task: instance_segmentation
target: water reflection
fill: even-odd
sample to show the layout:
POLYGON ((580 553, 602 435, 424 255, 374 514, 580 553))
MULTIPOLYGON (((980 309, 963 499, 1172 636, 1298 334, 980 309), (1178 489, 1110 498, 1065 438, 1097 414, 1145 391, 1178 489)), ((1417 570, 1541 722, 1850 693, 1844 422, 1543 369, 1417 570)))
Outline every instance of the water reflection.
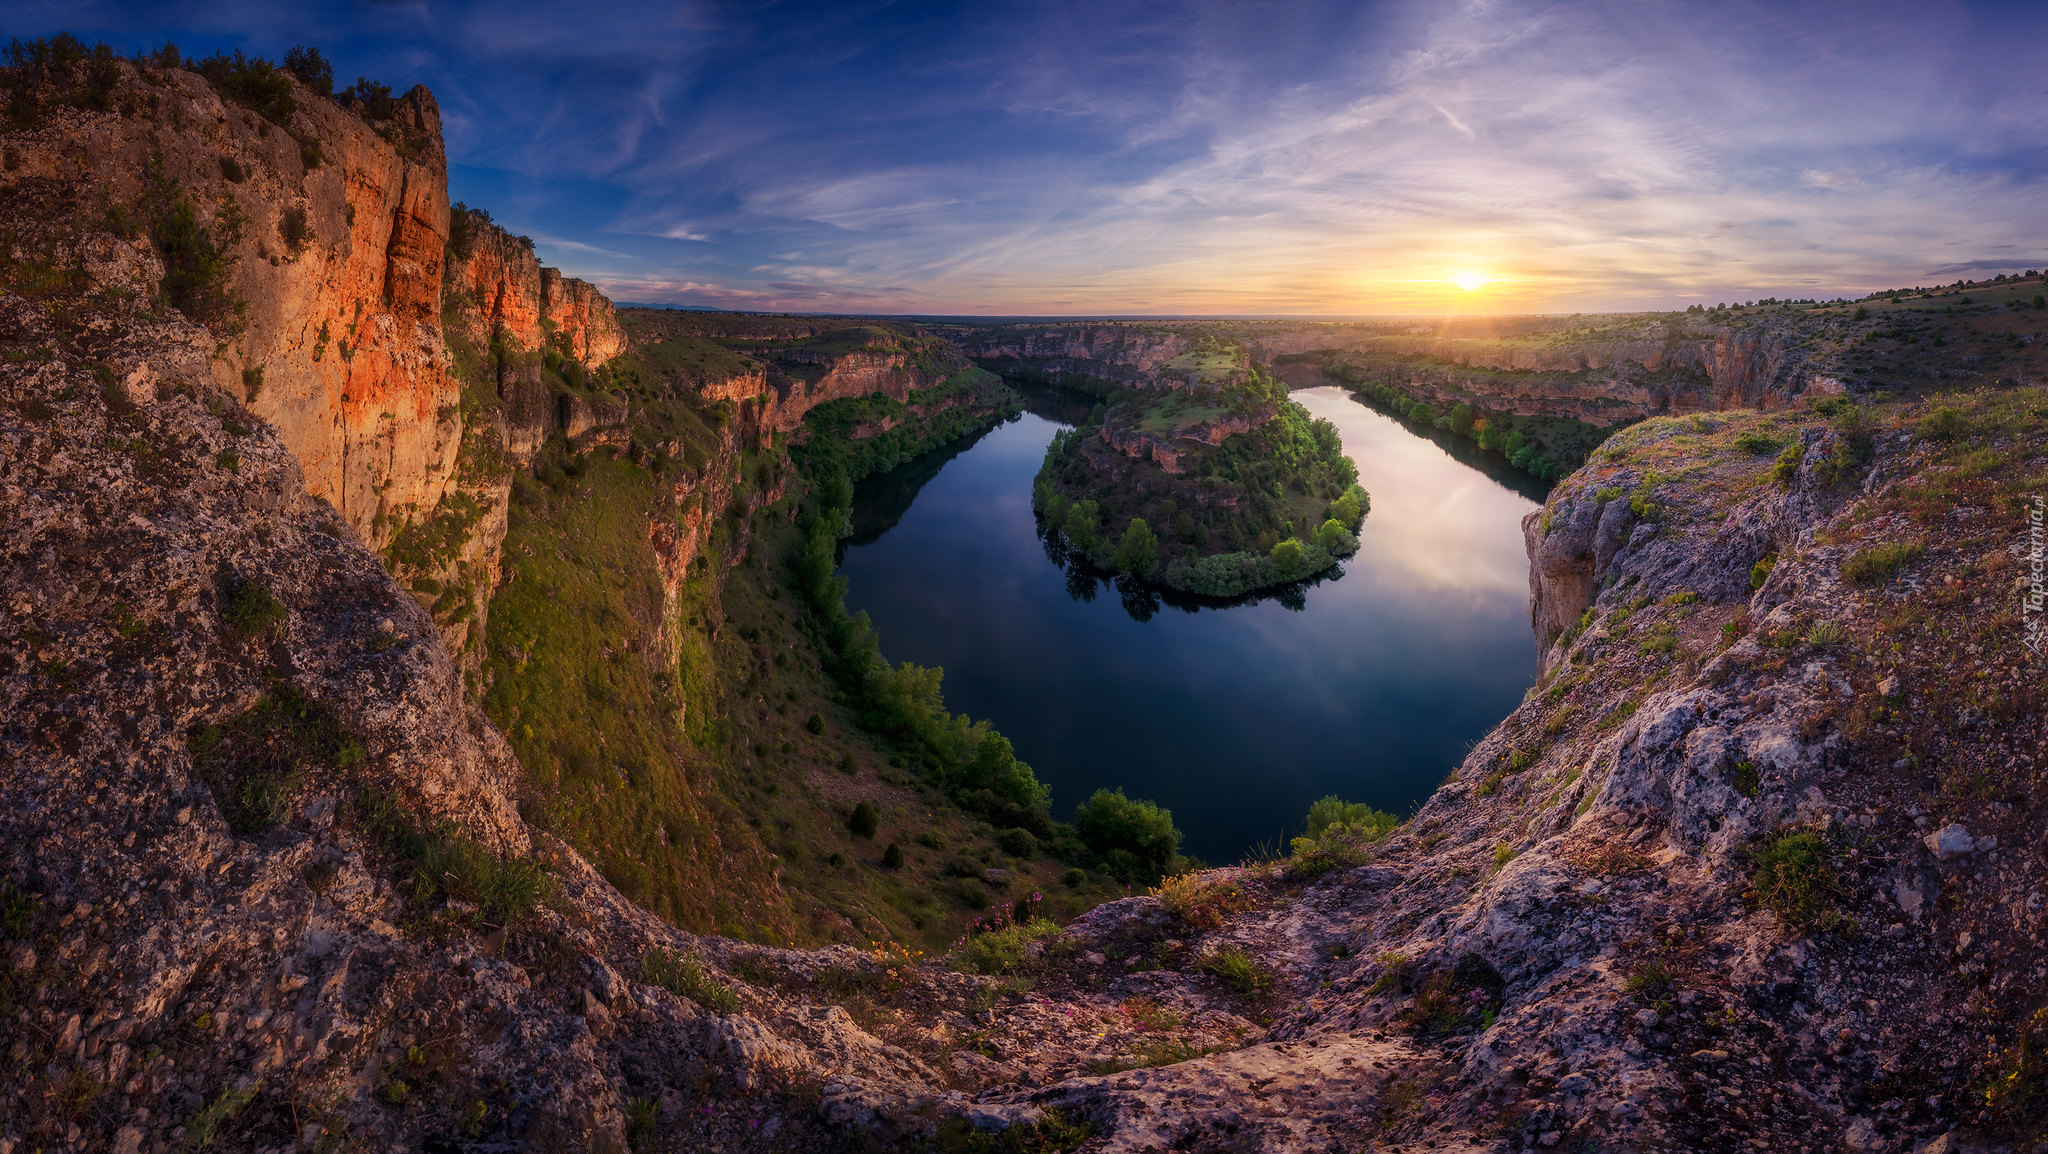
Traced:
POLYGON ((1052 567, 1030 506, 1030 485, 1053 431, 1083 417, 1093 398, 1033 399, 1026 416, 857 486, 855 521, 873 532, 852 542, 844 555, 850 607, 871 613, 890 658, 944 666, 949 707, 993 721, 1052 788, 1062 817, 1096 788, 1121 786, 1171 807, 1192 851, 1214 861, 1234 860, 1256 841, 1273 841, 1297 825, 1309 801, 1329 792, 1406 813, 1518 699, 1535 669, 1519 523, 1534 502, 1435 441, 1331 387, 1300 390, 1294 399, 1335 424, 1373 500, 1358 552, 1338 573, 1216 612, 1217 605, 1052 567))

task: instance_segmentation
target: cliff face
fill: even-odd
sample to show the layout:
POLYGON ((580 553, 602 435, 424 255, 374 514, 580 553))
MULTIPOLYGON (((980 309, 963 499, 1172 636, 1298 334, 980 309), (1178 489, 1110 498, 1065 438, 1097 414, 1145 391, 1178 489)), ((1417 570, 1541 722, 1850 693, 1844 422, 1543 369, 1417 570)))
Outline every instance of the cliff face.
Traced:
POLYGON ((446 279, 447 289, 475 311, 469 320, 485 340, 494 335, 514 341, 523 350, 539 350, 549 345, 551 335, 559 351, 590 367, 601 365, 624 350, 626 342, 611 302, 588 283, 541 266, 530 245, 474 214, 463 229, 468 251, 454 254, 446 279))

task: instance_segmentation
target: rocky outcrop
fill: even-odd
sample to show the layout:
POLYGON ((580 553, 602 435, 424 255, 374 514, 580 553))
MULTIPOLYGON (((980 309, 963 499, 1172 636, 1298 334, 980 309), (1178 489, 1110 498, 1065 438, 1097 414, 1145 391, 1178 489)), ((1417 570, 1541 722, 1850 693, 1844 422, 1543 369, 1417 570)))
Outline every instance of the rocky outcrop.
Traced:
POLYGON ((589 367, 597 367, 624 351, 626 339, 611 302, 589 284, 540 265, 529 240, 513 236, 481 214, 469 209, 469 218, 463 229, 467 252, 454 254, 447 279, 449 291, 469 300, 484 339, 494 336, 515 342, 517 349, 531 351, 551 347, 589 367))

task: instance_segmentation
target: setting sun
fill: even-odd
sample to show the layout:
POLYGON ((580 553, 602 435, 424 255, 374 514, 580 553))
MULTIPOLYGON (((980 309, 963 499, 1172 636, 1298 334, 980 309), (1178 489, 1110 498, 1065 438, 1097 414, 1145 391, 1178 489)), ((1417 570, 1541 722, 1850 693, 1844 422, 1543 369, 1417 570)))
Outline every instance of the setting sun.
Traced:
POLYGON ((1476 290, 1489 282, 1489 278, 1482 273, 1474 272, 1460 272, 1451 278, 1452 282, 1468 292, 1476 290))

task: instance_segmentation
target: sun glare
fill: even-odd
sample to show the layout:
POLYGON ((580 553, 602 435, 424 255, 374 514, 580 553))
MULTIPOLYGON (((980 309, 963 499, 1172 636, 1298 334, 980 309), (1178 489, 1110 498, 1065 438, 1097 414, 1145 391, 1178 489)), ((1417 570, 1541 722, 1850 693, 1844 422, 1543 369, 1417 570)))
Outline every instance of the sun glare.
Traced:
POLYGON ((1451 278, 1452 282, 1456 284, 1465 291, 1475 291, 1489 282, 1489 278, 1483 274, 1476 272, 1460 272, 1451 278))

